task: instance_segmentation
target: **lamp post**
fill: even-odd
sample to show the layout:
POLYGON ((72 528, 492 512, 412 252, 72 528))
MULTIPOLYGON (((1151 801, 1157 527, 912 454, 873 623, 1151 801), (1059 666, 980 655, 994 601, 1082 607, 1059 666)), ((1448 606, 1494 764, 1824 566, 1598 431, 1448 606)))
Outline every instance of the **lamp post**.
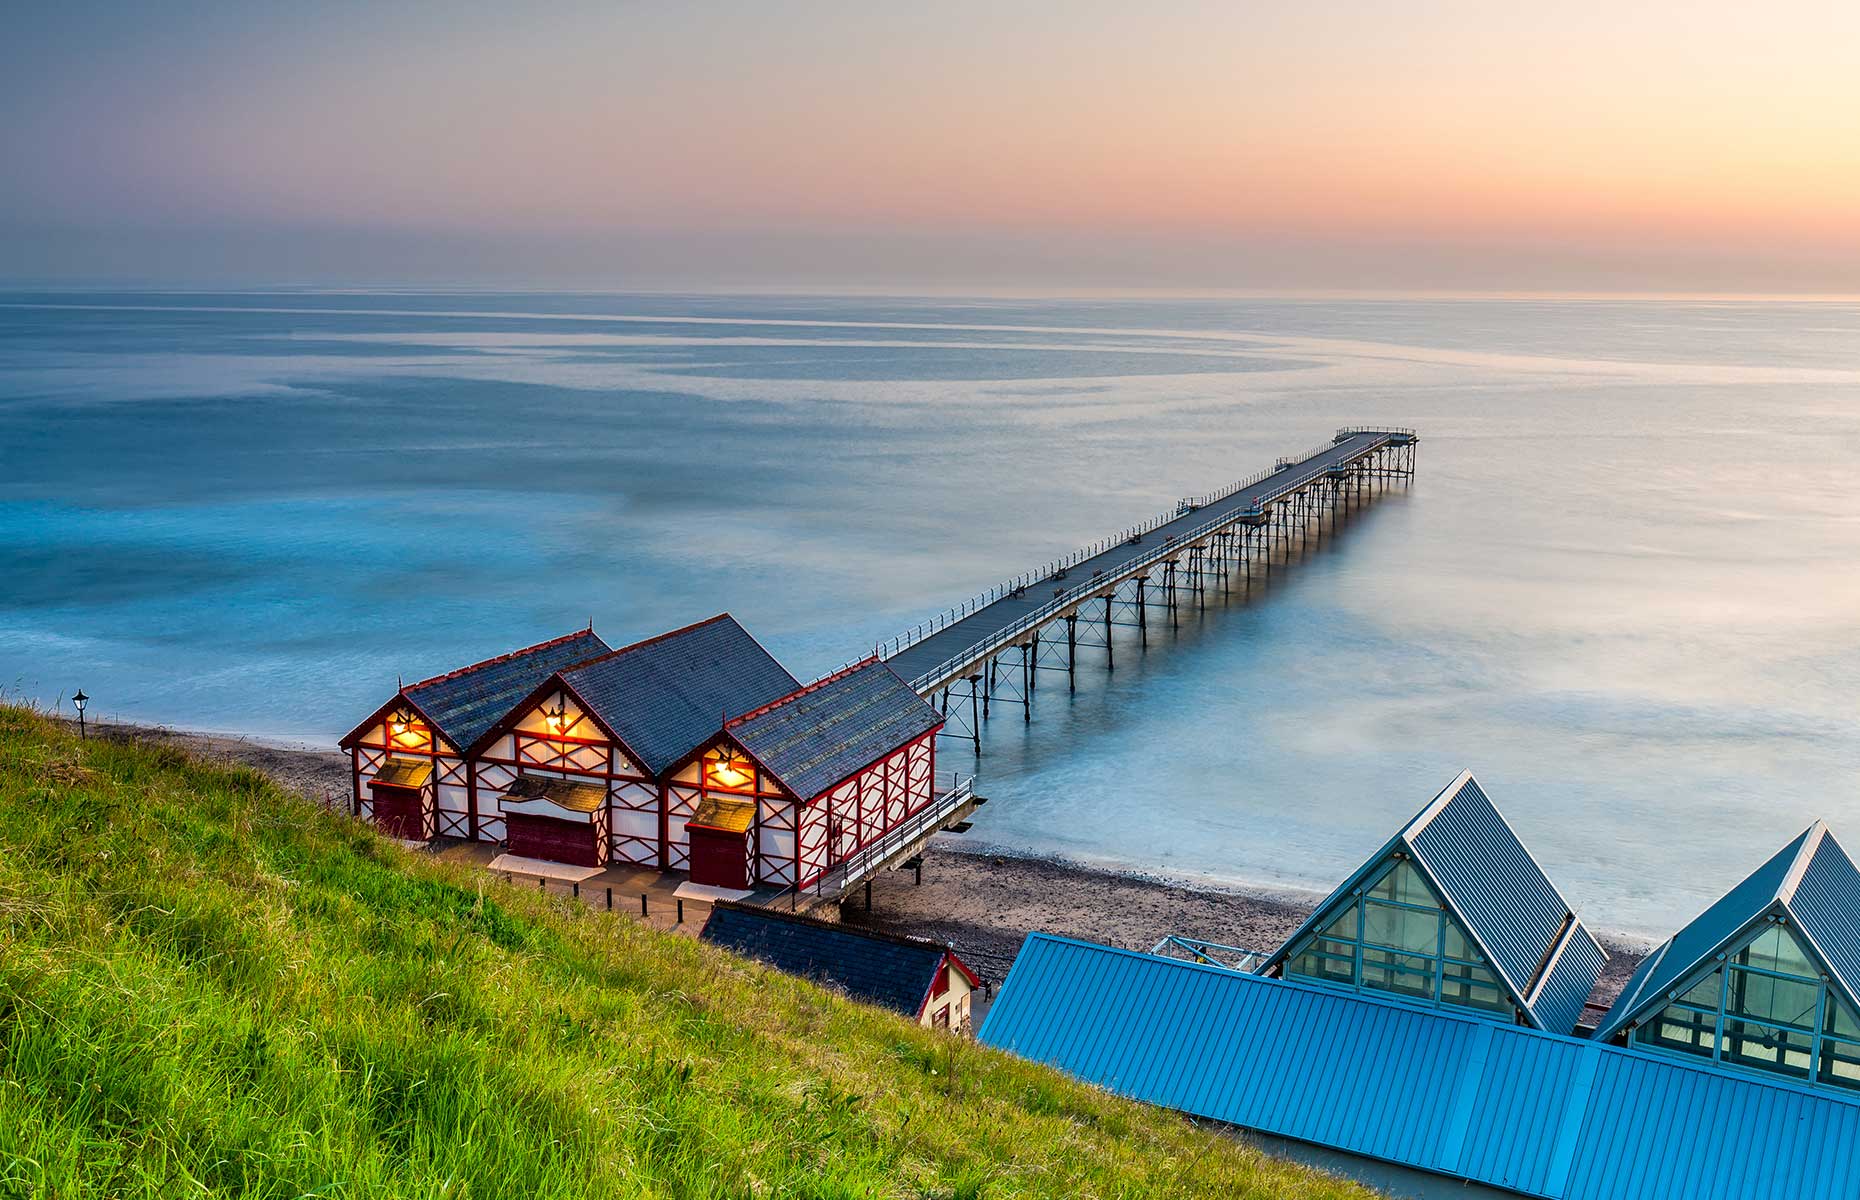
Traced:
POLYGON ((72 697, 72 701, 76 709, 80 725, 80 733, 81 739, 87 738, 87 731, 85 721, 85 708, 89 697, 80 689, 72 697))

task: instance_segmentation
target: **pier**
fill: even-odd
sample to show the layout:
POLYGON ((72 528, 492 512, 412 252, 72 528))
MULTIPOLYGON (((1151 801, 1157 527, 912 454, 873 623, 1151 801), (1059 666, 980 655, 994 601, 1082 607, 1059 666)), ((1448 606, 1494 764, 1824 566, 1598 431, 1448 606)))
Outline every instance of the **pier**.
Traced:
POLYGON ((1236 583, 1245 590, 1336 529, 1340 518, 1413 476, 1418 438, 1412 428, 1351 428, 1339 430, 1331 441, 1205 496, 1184 498, 1170 511, 1017 577, 876 647, 876 653, 946 716, 943 736, 972 741, 977 757, 981 752, 981 732, 996 704, 1017 704, 1028 723, 1041 672, 1065 672, 1069 690, 1076 687, 1080 646, 1101 649, 1106 670, 1115 669, 1114 628, 1134 628, 1139 645, 1146 647, 1152 622, 1176 623, 1184 606, 1205 607, 1212 589, 1229 596, 1236 583))

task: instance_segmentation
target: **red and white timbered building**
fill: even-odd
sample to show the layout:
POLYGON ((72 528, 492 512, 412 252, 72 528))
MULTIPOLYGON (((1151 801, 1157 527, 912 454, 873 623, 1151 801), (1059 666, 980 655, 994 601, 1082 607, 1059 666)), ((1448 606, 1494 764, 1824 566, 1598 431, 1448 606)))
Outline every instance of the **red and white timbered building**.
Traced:
POLYGON ((393 836, 422 841, 437 835, 464 838, 486 837, 473 802, 474 788, 468 751, 492 723, 557 669, 608 652, 608 646, 590 630, 580 631, 404 687, 339 743, 352 757, 352 811, 374 821, 393 836))
POLYGON ((933 802, 938 712, 875 657, 804 687, 727 613, 615 651, 587 630, 406 687, 342 741, 353 757, 354 810, 401 837, 423 840, 437 835, 505 843, 513 855, 591 867, 622 863, 690 873, 694 882, 729 888, 807 886, 933 802))
POLYGON ((687 823, 692 849, 691 880, 725 887, 806 886, 934 801, 935 737, 944 719, 887 665, 873 657, 732 720, 675 776, 676 786, 693 789, 700 801, 697 813, 687 823))
POLYGON ((606 825, 598 865, 614 862, 684 871, 690 862, 686 826, 703 798, 702 789, 685 782, 695 771, 685 768, 730 717, 795 691, 798 682, 727 613, 580 663, 545 679, 477 740, 470 757, 484 826, 508 837, 512 854, 563 860, 544 851, 547 837, 571 838, 570 830, 520 822, 529 829, 506 831, 503 816, 520 793, 528 816, 576 826, 572 838, 601 837, 592 826, 606 825), (606 801, 600 814, 554 803, 547 793, 564 790, 549 781, 599 789, 606 801))

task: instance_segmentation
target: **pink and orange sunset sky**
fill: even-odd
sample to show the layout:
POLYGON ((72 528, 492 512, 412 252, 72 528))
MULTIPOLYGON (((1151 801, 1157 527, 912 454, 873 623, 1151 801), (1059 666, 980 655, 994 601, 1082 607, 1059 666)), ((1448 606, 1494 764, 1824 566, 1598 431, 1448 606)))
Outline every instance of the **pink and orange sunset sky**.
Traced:
POLYGON ((0 280, 29 281, 476 283, 594 286, 933 286, 1860 292, 1860 5, 1847 0, 1603 3, 1269 3, 297 4, 40 5, 15 11, 1 53, 0 280))

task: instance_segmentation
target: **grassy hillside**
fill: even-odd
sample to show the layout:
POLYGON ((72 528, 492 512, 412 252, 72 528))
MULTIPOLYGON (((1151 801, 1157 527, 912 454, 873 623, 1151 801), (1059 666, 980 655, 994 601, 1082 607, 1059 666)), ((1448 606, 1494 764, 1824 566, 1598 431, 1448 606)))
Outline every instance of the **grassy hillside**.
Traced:
POLYGON ((1263 1157, 1181 1120, 1076 1086, 1052 1072, 925 1030, 702 946, 406 853, 363 828, 286 796, 258 774, 208 765, 170 749, 75 738, 32 713, 0 706, 0 1196, 533 1197, 760 1196, 1362 1196, 1362 1191, 1263 1157))

